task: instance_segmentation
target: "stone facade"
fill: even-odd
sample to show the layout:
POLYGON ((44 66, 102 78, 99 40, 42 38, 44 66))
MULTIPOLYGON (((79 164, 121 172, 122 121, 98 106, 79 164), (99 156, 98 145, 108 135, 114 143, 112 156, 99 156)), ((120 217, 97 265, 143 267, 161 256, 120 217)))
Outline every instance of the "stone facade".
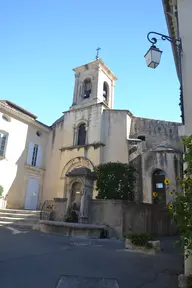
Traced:
MULTIPOLYGON (((22 208, 34 201, 36 193, 38 193, 38 200, 36 204, 36 209, 41 208, 44 201, 56 198, 66 198, 65 205, 67 211, 75 202, 79 210, 79 218, 84 223, 88 221, 88 212, 90 200, 95 198, 97 193, 94 187, 94 180, 91 176, 95 166, 101 163, 114 162, 132 163, 138 171, 135 192, 135 202, 141 202, 152 203, 153 183, 152 179, 155 171, 163 172, 164 177, 170 178, 172 185, 171 189, 176 188, 175 177, 180 174, 180 160, 182 148, 178 134, 179 123, 140 118, 133 116, 129 110, 113 110, 114 92, 114 86, 117 79, 102 60, 98 59, 75 69, 75 85, 72 105, 50 128, 38 122, 35 116, 17 106, 12 107, 7 101, 6 105, 1 101, 1 111, 10 117, 12 121, 7 124, 1 117, 0 122, 0 131, 8 131, 10 135, 7 142, 7 148, 3 159, 0 163, 0 169, 5 172, 6 165, 12 165, 17 168, 17 174, 8 172, 0 184, 5 187, 4 194, 7 198, 7 207, 22 208), (40 165, 28 163, 31 142, 41 146, 42 159, 40 165), (24 132, 23 140, 17 145, 18 153, 14 148, 14 141, 11 143, 11 137, 22 128, 24 132), (24 170, 34 178, 29 186, 29 178, 24 176, 24 170), (35 179, 40 179, 40 185, 35 187, 35 179), (41 130, 41 136, 37 137, 36 130, 41 130), (12 155, 8 156, 12 149, 12 155), (14 181, 18 184, 13 186, 14 181), (15 126, 16 121, 18 126, 15 126)), ((32 160, 38 158, 33 144, 32 160)), ((166 202, 170 201, 168 191, 166 191, 166 202)), ((40 149, 38 145, 38 154, 40 149)))

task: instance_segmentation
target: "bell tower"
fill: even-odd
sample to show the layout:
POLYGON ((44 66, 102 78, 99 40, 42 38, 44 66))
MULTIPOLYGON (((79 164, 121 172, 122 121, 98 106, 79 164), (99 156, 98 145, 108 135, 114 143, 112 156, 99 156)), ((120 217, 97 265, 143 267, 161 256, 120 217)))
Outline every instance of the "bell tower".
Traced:
POLYGON ((99 103, 103 103, 106 107, 112 109, 114 104, 114 90, 115 82, 117 79, 115 75, 112 72, 97 55, 96 60, 93 61, 86 64, 73 69, 75 73, 75 83, 74 88, 73 101, 72 105, 70 109, 77 109, 99 103))

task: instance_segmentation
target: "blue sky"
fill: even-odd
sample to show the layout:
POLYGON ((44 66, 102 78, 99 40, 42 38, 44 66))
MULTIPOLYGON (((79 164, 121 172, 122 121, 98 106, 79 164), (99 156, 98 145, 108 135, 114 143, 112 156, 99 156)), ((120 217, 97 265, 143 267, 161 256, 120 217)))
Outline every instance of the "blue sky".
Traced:
POLYGON ((157 46, 163 50, 161 64, 154 70, 146 67, 144 56, 149 46, 146 36, 149 31, 156 31, 167 34, 167 29, 162 7, 162 0, 137 1, 125 0, 112 1, 108 0, 100 0, 94 1, 80 0, 1 0, 0 9, 0 99, 7 99, 14 102, 37 115, 39 120, 49 125, 62 115, 62 112, 68 110, 72 102, 74 78, 73 68, 93 60, 96 54, 95 50, 99 45, 102 49, 99 55, 118 78, 115 89, 115 109, 129 109, 135 116, 174 121, 180 121, 179 98, 179 85, 176 74, 170 43, 166 41, 159 41, 157 46))

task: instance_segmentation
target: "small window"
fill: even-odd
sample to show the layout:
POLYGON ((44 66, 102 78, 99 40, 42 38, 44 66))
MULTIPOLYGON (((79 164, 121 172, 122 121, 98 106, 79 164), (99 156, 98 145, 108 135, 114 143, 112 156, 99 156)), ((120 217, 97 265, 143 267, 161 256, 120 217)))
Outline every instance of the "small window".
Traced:
POLYGON ((78 129, 78 134, 77 145, 85 145, 86 143, 86 126, 84 123, 80 125, 78 129))
POLYGON ((29 143, 28 153, 27 158, 27 165, 33 166, 36 167, 41 167, 42 157, 43 153, 42 155, 42 149, 41 145, 36 144, 32 143, 29 143))
POLYGON ((163 183, 156 183, 156 188, 161 189, 163 189, 164 188, 163 183))
POLYGON ((2 115, 2 119, 8 122, 12 121, 10 120, 12 119, 8 116, 4 114, 2 115))
POLYGON ((36 134, 39 138, 42 134, 41 131, 37 131, 36 134))
POLYGON ((145 141, 145 136, 143 135, 139 136, 138 135, 138 139, 142 140, 140 141, 145 141))
POLYGON ((38 150, 38 146, 39 145, 35 144, 33 150, 32 160, 31 164, 32 166, 36 166, 37 158, 38 150))
POLYGON ((0 155, 1 157, 5 157, 6 148, 7 144, 8 137, 8 133, 0 131, 0 155))

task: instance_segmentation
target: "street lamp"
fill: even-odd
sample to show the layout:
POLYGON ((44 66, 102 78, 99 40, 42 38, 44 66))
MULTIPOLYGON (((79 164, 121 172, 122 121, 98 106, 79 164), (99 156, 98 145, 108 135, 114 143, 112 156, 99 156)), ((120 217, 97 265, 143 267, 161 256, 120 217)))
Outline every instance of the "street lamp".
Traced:
POLYGON ((180 105, 182 122, 184 125, 184 114, 183 95, 183 89, 182 70, 181 56, 182 52, 182 44, 181 39, 179 39, 173 38, 163 34, 156 32, 149 32, 147 36, 148 41, 152 44, 148 51, 147 52, 144 56, 146 61, 147 66, 154 69, 159 65, 161 59, 162 51, 154 45, 158 42, 157 38, 151 36, 153 35, 157 35, 161 37, 161 40, 167 40, 170 42, 177 48, 176 51, 178 58, 178 75, 180 83, 180 102, 179 107, 180 105))
POLYGON ((144 56, 148 67, 153 68, 155 69, 159 64, 160 62, 162 51, 159 49, 154 45, 152 45, 145 55, 146 56, 144 56))

